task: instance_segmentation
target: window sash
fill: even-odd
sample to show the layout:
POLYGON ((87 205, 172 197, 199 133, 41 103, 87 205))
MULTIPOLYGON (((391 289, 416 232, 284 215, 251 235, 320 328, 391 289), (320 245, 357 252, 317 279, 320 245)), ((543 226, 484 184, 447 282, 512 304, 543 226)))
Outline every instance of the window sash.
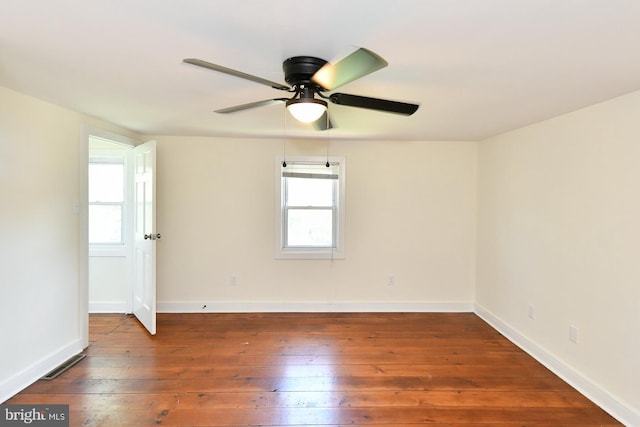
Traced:
POLYGON ((310 207, 285 207, 283 211, 283 249, 292 248, 298 249, 311 248, 326 248, 324 249, 336 248, 337 234, 337 228, 336 224, 337 214, 337 210, 333 207, 310 207), (331 216, 331 221, 330 240, 329 244, 295 244, 291 242, 290 233, 290 212, 294 212, 298 211, 315 212, 330 212, 331 216))
POLYGON ((89 202, 107 202, 124 203, 125 193, 125 177, 124 164, 121 159, 113 159, 109 160, 99 159, 92 159, 89 163, 89 202), (116 179, 116 185, 111 184, 105 187, 104 182, 109 179, 116 179))
POLYGON ((124 203, 112 202, 89 202, 89 244, 94 245, 124 245, 124 220, 125 210, 124 203), (102 233, 96 229, 96 225, 95 217, 92 222, 91 213, 93 211, 92 207, 114 207, 119 208, 120 227, 119 228, 119 239, 110 240, 101 238, 99 237, 102 233), (96 237, 97 233, 98 237, 96 237))
POLYGON ((285 196, 286 197, 285 206, 294 207, 292 206, 301 207, 309 206, 316 207, 330 207, 335 206, 336 202, 335 196, 336 188, 336 180, 298 178, 300 177, 284 177, 286 187, 285 196))
POLYGON ((126 177, 124 161, 123 157, 116 157, 107 156, 103 157, 94 157, 89 160, 89 200, 88 204, 90 212, 92 207, 105 206, 119 207, 120 217, 119 237, 118 241, 102 239, 96 236, 96 223, 89 216, 89 244, 102 247, 115 246, 123 246, 125 243, 125 185, 126 177), (117 184, 119 188, 117 190, 97 193, 104 195, 107 194, 106 200, 97 200, 96 194, 91 192, 91 169, 96 166, 118 166, 122 174, 118 178, 117 184), (92 229, 95 233, 90 233, 92 229))
POLYGON ((337 246, 338 232, 338 208, 337 204, 338 196, 338 185, 339 179, 337 174, 333 174, 286 172, 282 171, 282 176, 282 238, 282 250, 293 249, 297 250, 312 249, 335 249, 337 246), (293 245, 289 244, 289 214, 290 210, 331 211, 331 242, 327 245, 293 245), (288 178, 327 179, 333 179, 332 192, 332 202, 331 206, 321 205, 309 205, 305 206, 289 205, 288 200, 289 191, 288 190, 288 178))

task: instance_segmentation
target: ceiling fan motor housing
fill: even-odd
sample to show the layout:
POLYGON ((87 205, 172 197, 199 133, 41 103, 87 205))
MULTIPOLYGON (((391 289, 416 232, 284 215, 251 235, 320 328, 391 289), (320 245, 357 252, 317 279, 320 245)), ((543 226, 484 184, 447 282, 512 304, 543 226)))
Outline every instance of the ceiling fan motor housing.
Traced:
POLYGON ((283 63, 283 69, 286 82, 292 86, 298 88, 311 86, 323 90, 325 89, 320 87, 315 83, 313 83, 311 79, 318 70, 327 63, 327 61, 319 58, 308 56, 297 56, 286 59, 283 63))

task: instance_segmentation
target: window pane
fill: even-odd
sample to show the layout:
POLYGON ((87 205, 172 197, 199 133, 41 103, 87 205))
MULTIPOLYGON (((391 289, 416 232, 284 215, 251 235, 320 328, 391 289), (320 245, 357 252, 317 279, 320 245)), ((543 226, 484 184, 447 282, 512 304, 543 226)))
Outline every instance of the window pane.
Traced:
POLYGON ((330 179, 293 178, 292 178, 287 178, 287 201, 288 206, 324 206, 329 207, 333 205, 333 190, 334 180, 330 179))
POLYGON ((124 164, 95 163, 89 163, 89 202, 124 202, 124 164))
POLYGON ((122 235, 122 205, 89 205, 89 243, 96 244, 96 243, 109 244, 119 244, 123 242, 122 235))
POLYGON ((333 214, 332 210, 310 210, 288 209, 288 238, 287 247, 333 247, 333 226, 332 222, 333 214))

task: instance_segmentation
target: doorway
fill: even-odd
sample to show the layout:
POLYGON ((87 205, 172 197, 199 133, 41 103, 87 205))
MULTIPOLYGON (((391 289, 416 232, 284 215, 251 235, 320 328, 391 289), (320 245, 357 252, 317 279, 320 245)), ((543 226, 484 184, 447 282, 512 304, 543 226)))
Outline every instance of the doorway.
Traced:
MULTIPOLYGON (((88 347, 89 343, 90 282, 89 275, 90 268, 89 227, 89 171, 90 139, 100 140, 112 148, 116 146, 131 151, 139 142, 133 139, 95 127, 84 126, 81 133, 80 148, 80 166, 78 210, 80 217, 79 242, 79 306, 80 332, 84 348, 88 347)), ((92 309, 105 311, 109 310, 120 312, 126 312, 128 302, 112 304, 103 303, 100 308, 92 304, 92 309)), ((127 257, 127 265, 131 273, 132 266, 131 257, 127 257)), ((128 286, 132 286, 131 281, 128 286)), ((132 295, 129 290, 128 295, 132 295)))
POLYGON ((79 189, 80 199, 77 204, 80 215, 79 299, 80 332, 85 349, 89 344, 89 312, 133 313, 152 336, 156 333, 156 288, 155 284, 156 242, 161 236, 155 231, 156 143, 152 141, 141 144, 137 140, 88 126, 83 128, 80 150, 81 173, 79 189), (90 218, 95 219, 97 211, 97 217, 110 218, 111 225, 94 225, 90 218), (89 184, 95 178, 98 185, 98 197, 89 184), (104 185, 106 181, 115 181, 115 185, 104 185))
POLYGON ((128 144, 89 134, 88 141, 88 292, 90 313, 132 313, 132 254, 133 226, 132 155, 133 147, 128 144))

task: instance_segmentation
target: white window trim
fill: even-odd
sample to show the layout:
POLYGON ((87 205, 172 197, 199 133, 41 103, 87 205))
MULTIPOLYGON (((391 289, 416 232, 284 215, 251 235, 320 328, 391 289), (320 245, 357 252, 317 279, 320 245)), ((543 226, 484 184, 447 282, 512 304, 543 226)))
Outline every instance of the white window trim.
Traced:
POLYGON ((345 157, 294 156, 276 156, 275 163, 275 197, 274 201, 275 213, 275 246, 274 257, 277 259, 345 259, 345 241, 346 205, 345 201, 346 161, 345 157), (328 161, 339 165, 338 193, 338 198, 336 244, 336 248, 283 248, 283 217, 282 194, 282 177, 281 172, 282 164, 285 160, 288 162, 301 162, 318 163, 323 164, 328 161))

